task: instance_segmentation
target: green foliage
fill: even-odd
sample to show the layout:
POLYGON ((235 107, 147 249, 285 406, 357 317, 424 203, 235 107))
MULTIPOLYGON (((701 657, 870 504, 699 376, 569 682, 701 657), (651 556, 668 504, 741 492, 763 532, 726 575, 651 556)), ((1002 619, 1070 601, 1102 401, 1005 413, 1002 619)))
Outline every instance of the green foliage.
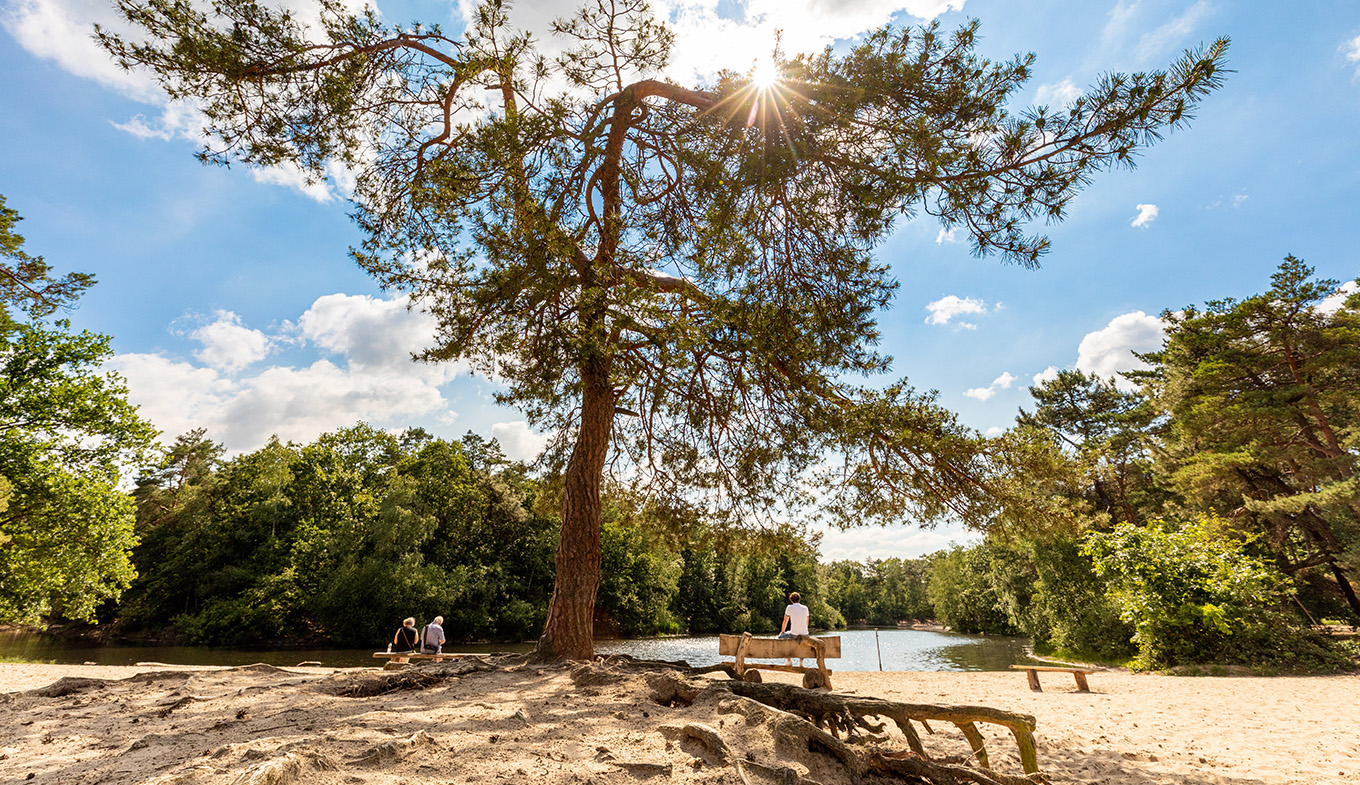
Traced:
POLYGON ((675 594, 679 575, 679 566, 671 553, 649 538, 641 528, 624 521, 606 519, 602 529, 602 577, 597 597, 597 608, 605 609, 617 626, 617 632, 626 638, 677 632, 680 628, 670 611, 669 606, 675 594))
POLYGON ((138 418, 119 377, 100 368, 112 354, 109 336, 72 331, 67 320, 46 321, 41 317, 70 304, 93 279, 79 273, 54 281, 45 262, 22 251, 23 238, 12 232, 18 217, 0 198, 0 366, 0 623, 40 623, 49 617, 91 621, 105 600, 117 598, 134 575, 127 553, 134 543, 132 503, 117 488, 121 466, 138 459, 154 437, 154 429, 138 418), (11 315, 11 306, 27 313, 28 321, 16 321, 11 315))
MULTIPOLYGON (((1312 280, 1312 269, 1291 255, 1279 266, 1268 292, 1240 301, 1222 300, 1163 314, 1168 329, 1164 349, 1143 356, 1154 368, 1133 375, 1166 413, 1164 470, 1192 510, 1222 513, 1253 536, 1291 573, 1325 570, 1331 594, 1345 598, 1353 619, 1360 620, 1360 600, 1350 583, 1360 566, 1360 339, 1360 297, 1343 303, 1336 280, 1312 280)), ((1303 577, 1298 585, 1314 589, 1322 585, 1303 577)))
POLYGON ((937 619, 957 632, 968 633, 1011 633, 1015 632, 1001 605, 1001 599, 993 584, 990 574, 991 551, 985 543, 966 548, 960 547, 936 555, 932 562, 928 591, 937 619))
POLYGON ((1226 535, 1224 522, 1211 518, 1181 525, 1156 520, 1144 528, 1122 523, 1111 532, 1090 534, 1085 547, 1094 559, 1096 572, 1109 579, 1123 619, 1134 627, 1140 667, 1159 668, 1187 663, 1268 664, 1290 667, 1319 666, 1334 659, 1311 632, 1301 626, 1285 609, 1292 592, 1282 575, 1266 561, 1249 554, 1243 543, 1226 535))
MULTIPOLYGON (((451 640, 523 640, 541 625, 551 583, 552 523, 529 512, 533 487, 517 470, 493 474, 472 465, 462 445, 412 434, 399 439, 362 424, 320 437, 315 443, 301 447, 274 442, 222 464, 219 449, 197 431, 179 438, 160 464, 143 475, 136 494, 142 543, 134 554, 142 572, 119 611, 124 627, 153 629, 171 622, 188 642, 219 644, 317 639, 348 646, 373 645, 389 637, 404 616, 443 616, 451 640)), ((483 466, 499 466, 498 447, 476 438, 471 444, 483 466)))
POLYGON ((863 563, 844 561, 833 563, 827 569, 828 603, 837 608, 848 622, 881 625, 895 625, 898 621, 931 619, 936 615, 927 592, 931 566, 929 560, 892 558, 884 560, 870 559, 863 563))
POLYGON ((1001 540, 989 537, 989 574, 1000 604, 1011 624, 1039 647, 1103 661, 1125 660, 1134 653, 1133 628, 1122 620, 1106 580, 1096 573, 1090 556, 1082 551, 1080 535, 1056 533, 1042 539, 1001 540))
POLYGON ((84 290, 95 283, 93 276, 85 273, 69 273, 66 277, 54 280, 50 277, 51 267, 40 257, 29 256, 23 249, 24 238, 14 230, 21 219, 18 212, 6 206, 5 196, 0 195, 0 320, 8 321, 10 307, 17 307, 35 319, 49 315, 58 309, 73 305, 84 290))

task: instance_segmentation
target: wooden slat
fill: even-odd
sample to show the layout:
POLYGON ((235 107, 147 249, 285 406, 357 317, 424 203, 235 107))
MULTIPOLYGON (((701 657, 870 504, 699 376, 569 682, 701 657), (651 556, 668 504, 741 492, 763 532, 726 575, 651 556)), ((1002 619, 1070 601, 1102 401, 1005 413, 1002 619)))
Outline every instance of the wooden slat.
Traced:
MULTIPOLYGON (((792 639, 758 638, 752 637, 745 653, 746 658, 768 659, 783 658, 816 658, 815 648, 811 642, 792 639)), ((724 656, 735 656, 742 636, 722 634, 719 637, 719 655, 724 656)), ((841 658, 840 636, 819 637, 825 646, 824 657, 829 658, 841 658)))
POLYGON ((1060 672, 1091 674, 1099 672, 1097 669, 1073 668, 1045 666, 1011 665, 1011 669, 1031 671, 1060 672))

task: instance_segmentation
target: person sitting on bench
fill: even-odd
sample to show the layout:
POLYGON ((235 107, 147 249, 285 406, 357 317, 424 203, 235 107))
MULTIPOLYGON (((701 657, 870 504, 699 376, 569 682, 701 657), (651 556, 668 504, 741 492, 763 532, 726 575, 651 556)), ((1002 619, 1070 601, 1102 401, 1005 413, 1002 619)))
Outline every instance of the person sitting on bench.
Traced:
POLYGON ((409 617, 403 621, 403 626, 399 628, 394 636, 392 649, 399 652, 404 651, 415 651, 418 644, 418 633, 415 627, 415 618, 409 617))
POLYGON ((435 616, 432 622, 424 627, 421 632, 421 654, 442 654, 442 645, 446 642, 442 625, 443 621, 443 616, 435 616))
MULTIPOLYGON (((810 609, 801 603, 801 595, 797 592, 792 592, 789 596, 790 604, 786 607, 778 639, 789 639, 809 635, 810 609)), ((799 657, 799 667, 803 666, 803 658, 799 657)), ((791 665, 791 658, 786 658, 786 665, 791 665)))

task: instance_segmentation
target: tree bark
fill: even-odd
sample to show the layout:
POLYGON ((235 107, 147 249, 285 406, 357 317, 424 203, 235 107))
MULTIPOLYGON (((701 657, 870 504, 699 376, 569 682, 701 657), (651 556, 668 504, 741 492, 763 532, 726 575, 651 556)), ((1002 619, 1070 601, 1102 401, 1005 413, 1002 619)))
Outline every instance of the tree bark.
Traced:
POLYGON ((538 662, 566 659, 587 660, 593 658, 593 615, 601 568, 601 491, 602 475, 611 437, 615 405, 614 394, 610 384, 608 362, 602 358, 588 358, 581 366, 583 387, 580 425, 576 442, 565 472, 561 532, 555 562, 555 586, 544 630, 532 658, 538 662))

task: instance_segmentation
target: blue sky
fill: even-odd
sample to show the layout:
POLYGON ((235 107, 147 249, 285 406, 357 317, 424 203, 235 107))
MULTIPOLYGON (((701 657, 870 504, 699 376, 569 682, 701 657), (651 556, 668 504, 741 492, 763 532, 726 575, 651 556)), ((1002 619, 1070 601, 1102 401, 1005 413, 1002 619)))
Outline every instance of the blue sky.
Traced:
MULTIPOLYGON (((1158 312, 1210 299, 1259 293, 1284 255, 1293 252, 1328 277, 1346 280, 1360 276, 1360 2, 1010 0, 675 0, 656 4, 675 22, 680 47, 671 77, 684 84, 723 66, 746 70, 780 28, 788 52, 841 44, 888 20, 911 24, 934 17, 949 29, 972 17, 982 20, 980 51, 997 59, 1032 50, 1038 63, 1023 102, 1059 104, 1108 72, 1162 68, 1180 52, 1225 34, 1232 38, 1227 85, 1206 101, 1190 129, 1173 134, 1141 157, 1137 170, 1105 173, 1073 203, 1065 222, 1046 228, 1054 247, 1037 272, 976 258, 927 218, 902 222, 880 251, 902 285, 895 304, 882 318, 886 350, 918 389, 938 389, 942 403, 979 431, 1009 427, 1037 375, 1072 366, 1108 374, 1131 366, 1131 351, 1159 345, 1158 312)), ((347 248, 361 240, 338 184, 305 190, 290 173, 200 166, 193 158, 192 116, 166 104, 145 77, 120 73, 89 40, 90 24, 114 19, 108 3, 91 0, 0 0, 0 192, 22 216, 28 252, 43 255, 58 270, 91 271, 100 281, 70 316, 75 326, 110 334, 133 399, 169 439, 198 424, 233 450, 254 449, 274 433, 300 442, 361 419, 392 429, 417 424, 454 439, 468 430, 499 438, 514 457, 531 458, 541 442, 517 412, 493 405, 490 384, 453 366, 416 366, 405 359, 429 334, 429 323, 383 293, 349 260, 347 248)), ((904 526, 826 534, 822 556, 833 559, 914 555, 936 549, 959 533, 904 526)), ((387 18, 459 26, 462 10, 456 2, 378 3, 387 18)), ((546 0, 521 0, 514 7, 527 26, 540 28, 564 7, 546 0)))

